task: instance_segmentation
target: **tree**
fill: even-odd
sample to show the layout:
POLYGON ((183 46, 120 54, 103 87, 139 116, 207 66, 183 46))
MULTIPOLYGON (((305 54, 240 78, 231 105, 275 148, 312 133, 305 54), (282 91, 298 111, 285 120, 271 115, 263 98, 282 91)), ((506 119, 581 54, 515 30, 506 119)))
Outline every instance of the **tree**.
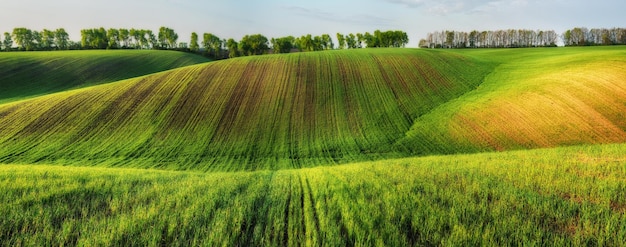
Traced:
POLYGON ((323 34, 321 37, 322 46, 324 50, 327 50, 334 49, 334 45, 332 39, 329 34, 323 34))
POLYGON ((144 38, 146 42, 146 49, 152 48, 153 49, 154 49, 158 48, 159 44, 156 35, 150 30, 145 30, 144 36, 143 40, 144 38))
POLYGON ((127 29, 119 29, 119 36, 120 46, 123 48, 129 48, 130 46, 130 31, 127 29))
POLYGON ((60 28, 55 31, 55 43, 57 48, 61 50, 65 50, 69 49, 69 35, 65 30, 64 28, 60 28))
POLYGON ((365 41, 365 35, 360 33, 358 33, 356 34, 357 40, 357 48, 363 48, 363 44, 365 41))
POLYGON ((238 42, 237 42, 233 39, 231 38, 227 40, 226 45, 228 49, 230 58, 237 57, 240 55, 239 46, 238 42))
POLYGON ((41 33, 41 39, 42 43, 41 44, 41 48, 47 50, 51 50, 54 48, 55 44, 55 35, 54 31, 48 30, 49 29, 44 29, 41 33))
POLYGON ((107 49, 116 49, 120 47, 119 42, 120 38, 119 31, 118 29, 111 28, 107 31, 107 35, 108 41, 107 49))
POLYGON ((338 49, 344 49, 346 47, 346 43, 345 36, 339 33, 337 33, 336 36, 337 36, 338 44, 338 49))
POLYGON ((11 34, 7 32, 4 33, 4 38, 3 43, 4 49, 5 51, 9 51, 11 50, 13 45, 13 41, 11 37, 11 34))
POLYGON ((198 37, 197 33, 193 32, 191 33, 190 46, 191 47, 189 47, 192 52, 197 52, 199 49, 198 41, 198 37))
POLYGON ((345 36, 345 38, 348 49, 352 49, 357 48, 356 45, 356 36, 352 33, 350 34, 345 36))
POLYGON ((131 38, 133 45, 134 48, 142 48, 141 43, 140 41, 143 35, 141 32, 141 30, 136 30, 138 29, 131 28, 129 31, 129 35, 131 38))
POLYGON ((418 46, 420 48, 429 48, 428 43, 429 42, 425 39, 420 39, 418 46))
POLYGON ((26 28, 14 28, 13 32, 12 33, 13 39, 18 46, 23 50, 32 50, 34 46, 33 41, 33 34, 31 30, 26 28))
POLYGON ((171 49, 176 48, 177 46, 178 35, 173 29, 165 27, 160 27, 158 35, 158 39, 160 46, 160 48, 171 49))
POLYGON ((223 44, 222 39, 221 39, 217 36, 211 33, 204 33, 203 36, 202 46, 203 45, 209 55, 215 58, 221 58, 221 50, 223 46, 223 44))
POLYGON ((563 33, 563 37, 562 38, 565 46, 569 46, 573 44, 572 39, 571 30, 567 30, 563 33))
POLYGON ((107 37, 107 32, 103 27, 95 29, 85 29, 81 30, 81 43, 83 48, 90 49, 106 49, 109 44, 109 40, 107 37))
POLYGON ((313 51, 313 40, 311 35, 309 34, 302 36, 296 40, 296 44, 299 50, 302 51, 313 51))
POLYGON ((571 30, 571 41, 572 45, 576 46, 580 46, 585 45, 586 41, 585 39, 587 35, 586 32, 586 28, 575 28, 571 30))
POLYGON ((272 38, 271 41, 272 46, 274 53, 289 53, 295 46, 295 41, 296 39, 292 36, 288 36, 286 37, 276 38, 272 38))
POLYGON ((409 43, 409 39, 407 33, 402 31, 394 31, 394 35, 393 46, 396 47, 404 47, 409 43))
POLYGON ((261 55, 266 53, 269 48, 268 43, 268 39, 264 36, 260 34, 253 35, 247 35, 242 38, 239 43, 239 50, 243 53, 241 54, 247 56, 256 55, 261 55))
POLYGON ((42 35, 41 32, 37 31, 32 31, 32 36, 33 46, 32 50, 40 50, 42 47, 42 43, 43 43, 42 39, 42 35))
POLYGON ((363 35, 363 40, 366 45, 367 48, 376 47, 376 39, 371 33, 367 32, 364 34, 363 35))

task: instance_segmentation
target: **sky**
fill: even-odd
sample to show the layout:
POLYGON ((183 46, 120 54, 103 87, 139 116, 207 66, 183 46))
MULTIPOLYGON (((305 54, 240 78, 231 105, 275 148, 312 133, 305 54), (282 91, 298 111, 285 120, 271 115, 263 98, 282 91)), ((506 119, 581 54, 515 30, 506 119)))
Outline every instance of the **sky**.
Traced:
POLYGON ((445 30, 461 31, 511 29, 556 30, 558 34, 575 27, 601 28, 626 27, 626 0, 509 0, 342 0, 316 0, 312 1, 284 0, 114 0, 101 1, 81 0, 15 0, 1 3, 0 8, 0 34, 11 31, 16 27, 24 27, 34 30, 65 28, 71 40, 80 41, 80 29, 104 27, 108 28, 148 29, 158 32, 159 27, 164 26, 174 29, 179 35, 179 42, 188 42, 191 32, 197 32, 201 38, 203 33, 212 33, 222 38, 240 40, 245 34, 262 34, 270 38, 274 37, 330 34, 334 38, 336 33, 362 33, 377 30, 401 30, 408 33, 410 41, 409 47, 416 47, 420 39, 425 37, 430 32, 445 30))

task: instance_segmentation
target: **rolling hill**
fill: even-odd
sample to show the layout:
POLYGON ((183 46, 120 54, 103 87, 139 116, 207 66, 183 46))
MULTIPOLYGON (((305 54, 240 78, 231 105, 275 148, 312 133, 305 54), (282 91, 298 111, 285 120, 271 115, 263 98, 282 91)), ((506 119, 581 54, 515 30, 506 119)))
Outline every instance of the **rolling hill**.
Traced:
POLYGON ((49 95, 30 100, 0 106, 0 162, 86 164, 202 170, 247 170, 304 167, 399 156, 392 147, 394 142, 403 137, 415 119, 442 104, 476 88, 492 67, 491 63, 457 54, 419 50, 382 49, 376 50, 319 52, 239 58, 193 66, 119 82, 49 95))
POLYGON ((405 138, 398 142, 415 154, 434 154, 540 148, 568 145, 614 143, 626 142, 626 50, 622 47, 596 47, 590 48, 491 50, 458 51, 463 55, 482 57, 500 63, 485 79, 479 88, 441 106, 416 120, 405 138))
MULTIPOLYGON (((89 86, 57 79, 37 97, 29 93, 0 103, 0 190, 0 243, 13 246, 28 245, 144 246, 148 245, 273 246, 460 246, 548 245, 553 246, 618 246, 626 242, 626 141, 624 137, 626 104, 626 50, 622 47, 435 51, 407 49, 372 49, 248 57, 195 65, 113 82, 106 79, 89 86), (69 90, 68 82, 85 87, 69 90)), ((133 66, 120 66, 118 73, 130 76, 133 66)), ((55 78, 54 71, 42 74, 41 78, 55 78)), ((21 92, 17 83, 6 89, 21 92)))
POLYGON ((47 52, 24 52, 0 53, 0 103, 35 97, 74 88, 84 87, 121 80, 185 66, 210 61, 200 56, 178 52, 159 51, 113 50, 111 51, 69 51, 47 52))
POLYGON ((0 162, 93 165, 212 171, 227 171, 295 168, 420 155, 445 154, 548 147, 566 145, 626 142, 626 86, 626 55, 620 47, 585 49, 547 49, 440 51, 405 49, 369 49, 247 57, 197 65, 113 83, 47 95, 30 100, 0 105, 0 162))

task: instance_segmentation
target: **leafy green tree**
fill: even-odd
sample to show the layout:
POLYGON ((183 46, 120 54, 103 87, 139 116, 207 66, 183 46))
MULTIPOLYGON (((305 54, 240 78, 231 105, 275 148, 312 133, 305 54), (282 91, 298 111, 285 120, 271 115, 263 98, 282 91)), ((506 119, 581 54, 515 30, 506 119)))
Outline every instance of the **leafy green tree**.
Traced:
POLYGON ((358 33, 356 34, 357 40, 356 39, 357 43, 357 48, 363 48, 363 42, 365 41, 364 34, 358 33))
POLYGON ((64 28, 59 28, 54 32, 55 34, 55 43, 57 48, 61 50, 65 50, 69 49, 69 35, 65 30, 64 28))
POLYGON ((277 38, 273 38, 271 39, 272 47, 274 51, 274 53, 289 53, 295 46, 295 41, 296 39, 292 36, 286 36, 288 37, 277 38))
POLYGON ((132 28, 129 30, 129 34, 132 40, 132 44, 135 49, 139 49, 143 48, 142 45, 141 40, 143 37, 143 33, 139 30, 132 28))
POLYGON ((18 46, 19 46, 21 50, 32 50, 34 46, 33 41, 33 34, 31 30, 26 28, 14 28, 13 32, 12 33, 13 39, 18 46))
POLYGON ((143 38, 146 42, 146 49, 152 48, 153 49, 158 48, 159 44, 156 35, 150 30, 145 30, 143 38))
POLYGON ((334 45, 331 36, 327 34, 323 34, 321 37, 321 39, 322 45, 324 50, 327 50, 334 49, 334 45))
POLYGON ((178 35, 173 29, 165 27, 160 27, 158 35, 158 40, 161 48, 170 49, 176 48, 177 46, 178 35))
POLYGON ((191 33, 190 46, 190 50, 193 52, 197 52, 199 49, 198 41, 198 37, 197 33, 193 32, 191 33))
POLYGON ((315 51, 320 51, 324 49, 324 44, 321 37, 319 36, 314 36, 312 40, 312 50, 315 51))
POLYGON ((42 40, 42 36, 41 32, 37 31, 32 31, 32 35, 33 47, 31 50, 38 50, 42 49, 42 45, 43 41, 42 40))
POLYGON ((44 29, 41 33, 41 38, 42 42, 41 44, 41 48, 47 50, 51 50, 54 48, 55 44, 55 32, 47 29, 44 29))
POLYGON ((215 58, 221 58, 221 50, 223 45, 223 41, 217 36, 211 33, 204 33, 203 36, 202 46, 204 47, 209 55, 215 58))
POLYGON ((124 47, 122 48, 126 48, 130 47, 130 31, 127 29, 119 29, 119 36, 120 46, 124 47))
POLYGON ((336 36, 337 36, 338 44, 338 49, 344 49, 346 47, 346 43, 345 36, 343 34, 337 33, 336 36))
POLYGON ((11 34, 7 32, 4 33, 4 38, 3 43, 4 49, 5 51, 9 51, 11 50, 13 45, 13 41, 11 37, 11 34))
POLYGON ((227 40, 226 45, 228 49, 230 59, 231 58, 232 58, 240 56, 239 45, 234 39, 231 38, 227 40))
POLYGON ((105 29, 101 27, 102 28, 86 29, 81 30, 81 44, 83 48, 90 49, 107 49, 109 41, 107 37, 107 33, 105 29))
POLYGON ((351 49, 357 48, 356 44, 357 44, 356 40, 356 36, 352 33, 350 34, 345 36, 346 41, 347 45, 348 48, 351 49))
POLYGON ((253 35, 247 35, 242 38, 239 43, 239 48, 243 55, 247 56, 256 55, 261 55, 266 53, 269 48, 268 39, 264 36, 260 34, 253 35))
POLYGON ((119 48, 119 42, 120 38, 119 31, 118 29, 110 28, 107 32, 108 43, 107 48, 108 49, 115 49, 119 48))

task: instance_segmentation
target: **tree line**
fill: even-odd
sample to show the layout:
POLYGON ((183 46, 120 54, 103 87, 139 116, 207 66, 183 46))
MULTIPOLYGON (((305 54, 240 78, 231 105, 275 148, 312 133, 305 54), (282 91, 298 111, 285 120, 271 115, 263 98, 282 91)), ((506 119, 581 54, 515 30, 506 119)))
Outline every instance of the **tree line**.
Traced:
POLYGON ((355 34, 343 35, 337 32, 337 37, 339 44, 339 49, 345 49, 343 48, 351 49, 367 47, 367 48, 390 47, 405 47, 409 41, 407 33, 402 31, 387 31, 383 32, 379 30, 375 30, 373 34, 367 32, 363 34, 359 33, 355 34))
POLYGON ((563 36, 563 42, 565 46, 585 46, 608 45, 626 45, 626 28, 614 28, 610 29, 604 28, 598 28, 590 29, 583 27, 579 27, 564 31, 563 36))
POLYGON ((112 28, 108 29, 102 28, 85 29, 81 30, 81 47, 84 49, 174 49, 179 48, 177 41, 178 39, 178 35, 173 29, 165 27, 161 27, 157 35, 150 30, 138 29, 126 29, 122 28, 118 29, 112 28))
POLYGON ((51 30, 45 29, 42 31, 31 30, 26 28, 14 28, 12 33, 5 32, 0 48, 5 51, 9 51, 14 50, 14 44, 17 45, 17 50, 29 51, 40 50, 66 50, 76 48, 77 44, 69 40, 69 34, 62 28, 51 30))
POLYGON ((552 30, 544 31, 540 30, 508 29, 510 30, 482 31, 461 32, 459 31, 444 31, 428 33, 426 38, 419 41, 419 46, 423 48, 506 48, 529 47, 553 47, 557 46, 558 36, 556 32, 552 30))
POLYGON ((71 41, 66 31, 62 28, 53 31, 45 29, 41 32, 23 28, 15 28, 12 33, 4 33, 4 39, 0 47, 7 51, 14 50, 32 51, 41 50, 94 49, 164 49, 177 50, 200 53, 206 56, 219 59, 230 57, 257 55, 269 53, 281 53, 329 50, 334 49, 348 49, 382 47, 404 47, 409 43, 408 35, 402 31, 379 31, 344 35, 339 33, 336 34, 338 43, 336 47, 330 34, 324 34, 316 36, 309 34, 298 37, 289 36, 269 39, 261 34, 245 35, 241 40, 229 39, 223 39, 212 33, 205 33, 201 36, 203 40, 199 41, 200 37, 196 32, 192 32, 189 43, 178 43, 179 36, 173 29, 166 27, 161 27, 157 34, 151 30, 140 29, 112 28, 106 29, 101 27, 81 30, 81 38, 79 43, 71 41), (13 48, 15 43, 18 49, 13 48))

